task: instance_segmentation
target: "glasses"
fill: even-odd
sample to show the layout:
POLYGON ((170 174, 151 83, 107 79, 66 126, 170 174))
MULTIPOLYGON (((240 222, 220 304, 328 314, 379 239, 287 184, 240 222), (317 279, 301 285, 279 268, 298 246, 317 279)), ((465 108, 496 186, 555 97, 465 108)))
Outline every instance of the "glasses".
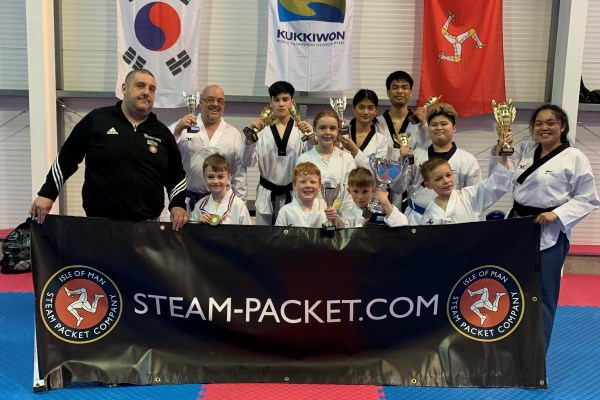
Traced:
POLYGON ((202 100, 209 104, 216 102, 219 104, 217 105, 224 105, 225 103, 225 99, 221 98, 207 97, 208 98, 204 98, 200 99, 202 100))

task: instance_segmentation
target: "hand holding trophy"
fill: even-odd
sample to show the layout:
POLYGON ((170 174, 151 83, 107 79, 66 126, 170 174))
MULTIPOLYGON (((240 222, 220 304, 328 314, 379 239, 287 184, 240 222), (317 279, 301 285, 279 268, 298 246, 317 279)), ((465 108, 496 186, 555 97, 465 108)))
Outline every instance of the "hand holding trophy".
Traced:
POLYGON ((512 99, 509 99, 505 102, 497 104, 493 99, 492 104, 495 118, 502 133, 502 147, 499 153, 500 156, 509 156, 513 154, 514 150, 507 141, 506 137, 516 116, 516 108, 512 104, 512 99))
MULTIPOLYGON (((195 111, 200 101, 200 94, 198 91, 196 94, 186 95, 185 91, 183 91, 184 102, 187 107, 190 114, 196 115, 195 111)), ((196 133, 200 131, 199 125, 193 123, 188 129, 187 127, 187 132, 192 133, 196 133)))
MULTIPOLYGON (((406 132, 401 132, 403 133, 395 133, 394 137, 398 144, 402 147, 409 147, 410 133, 406 132)), ((414 155, 410 154, 404 156, 404 161, 402 162, 406 165, 410 165, 414 164, 414 155)))
MULTIPOLYGON (((275 124, 276 118, 275 114, 272 110, 268 104, 263 109, 258 119, 268 126, 275 124)), ((245 134, 246 139, 253 143, 258 140, 258 135, 259 130, 255 128, 245 127, 243 130, 244 136, 245 134)))
MULTIPOLYGON (((376 179, 376 190, 380 190, 387 191, 388 184, 394 180, 400 173, 401 169, 401 165, 396 161, 386 159, 376 158, 373 153, 369 158, 369 163, 374 175, 376 179)), ((373 199, 369 205, 368 208, 371 213, 370 221, 368 222, 375 224, 385 224, 384 218, 386 214, 382 204, 377 199, 373 199)))
POLYGON ((337 114, 341 122, 341 126, 340 133, 342 135, 346 135, 350 134, 350 128, 345 122, 343 114, 345 109, 347 105, 347 99, 345 95, 343 98, 334 99, 330 98, 330 104, 333 109, 337 114))
MULTIPOLYGON (((290 115, 297 125, 301 122, 302 122, 296 103, 292 100, 292 105, 288 109, 290 115)), ((314 132, 312 131, 306 131, 308 132, 303 132, 303 136, 300 139, 304 142, 313 137, 314 137, 314 132)))
MULTIPOLYGON (((340 192, 340 187, 331 179, 324 179, 321 189, 321 193, 325 201, 328 209, 329 208, 333 207, 336 199, 340 192)), ((322 229, 326 231, 334 231, 336 228, 334 224, 329 220, 328 220, 322 225, 322 229)))
MULTIPOLYGON (((442 95, 438 96, 433 96, 429 97, 425 104, 422 107, 427 108, 431 106, 441 99, 442 95)), ((416 125, 420 123, 419 119, 415 116, 417 115, 413 114, 409 116, 409 122, 414 125, 416 125)))

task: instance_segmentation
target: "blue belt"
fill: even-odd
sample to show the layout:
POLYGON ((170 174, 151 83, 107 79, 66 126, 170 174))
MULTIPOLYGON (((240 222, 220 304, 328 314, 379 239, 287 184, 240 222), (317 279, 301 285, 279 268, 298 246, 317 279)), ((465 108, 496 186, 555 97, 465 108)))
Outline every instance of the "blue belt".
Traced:
POLYGON ((416 212, 420 214, 424 214, 425 210, 426 209, 416 204, 409 198, 408 201, 408 206, 416 212))

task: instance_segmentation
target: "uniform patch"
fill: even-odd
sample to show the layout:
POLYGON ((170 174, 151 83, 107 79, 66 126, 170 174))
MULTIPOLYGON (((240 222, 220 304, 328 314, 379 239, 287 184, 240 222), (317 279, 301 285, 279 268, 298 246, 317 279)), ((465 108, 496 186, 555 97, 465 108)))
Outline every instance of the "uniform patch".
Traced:
POLYGON ((149 146, 149 151, 154 154, 156 154, 158 150, 156 146, 152 145, 149 146))

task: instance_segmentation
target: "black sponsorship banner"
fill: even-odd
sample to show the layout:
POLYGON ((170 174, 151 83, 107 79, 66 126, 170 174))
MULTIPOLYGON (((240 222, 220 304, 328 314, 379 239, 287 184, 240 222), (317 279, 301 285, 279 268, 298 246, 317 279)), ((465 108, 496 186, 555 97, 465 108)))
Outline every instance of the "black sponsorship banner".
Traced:
POLYGON ((341 230, 331 234, 315 229, 281 227, 188 225, 180 232, 173 232, 168 223, 150 222, 134 223, 91 218, 49 216, 44 224, 32 226, 33 275, 36 298, 36 330, 39 374, 48 388, 60 388, 76 381, 139 384, 257 382, 320 383, 476 387, 546 387, 545 359, 539 295, 539 228, 531 218, 441 226, 381 227, 341 230))

